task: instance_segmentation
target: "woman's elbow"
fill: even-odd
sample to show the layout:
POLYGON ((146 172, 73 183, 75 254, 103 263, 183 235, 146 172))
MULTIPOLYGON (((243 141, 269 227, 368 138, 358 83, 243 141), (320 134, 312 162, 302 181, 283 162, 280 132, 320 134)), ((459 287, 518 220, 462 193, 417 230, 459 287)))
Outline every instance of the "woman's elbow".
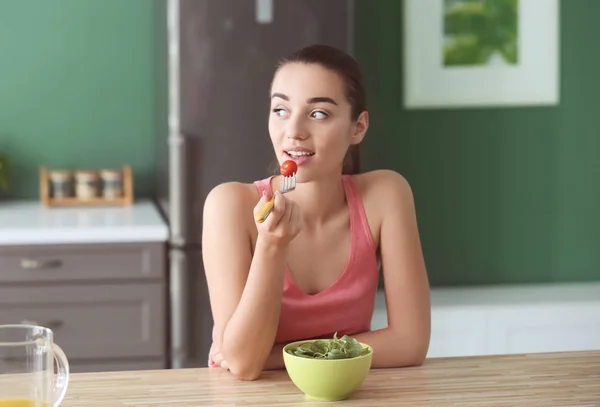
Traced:
POLYGON ((425 339, 422 339, 417 342, 413 348, 412 354, 410 355, 409 362, 411 366, 421 366, 425 362, 429 347, 429 338, 425 339))
POLYGON ((419 352, 415 353, 411 359, 410 364, 412 366, 420 366, 425 362, 427 351, 423 352, 419 352))
POLYGON ((254 364, 243 361, 236 363, 232 363, 228 364, 229 371, 233 374, 233 376, 240 380, 247 381, 252 381, 257 380, 260 376, 262 372, 262 368, 255 363, 254 364))
POLYGON ((263 369, 266 362, 266 357, 264 358, 260 357, 256 352, 248 352, 246 348, 242 348, 236 343, 230 343, 227 341, 223 341, 223 355, 227 365, 228 370, 238 379, 246 381, 250 381, 258 379, 263 369))
POLYGON ((416 367, 421 366, 424 362, 426 358, 426 353, 418 352, 412 352, 408 354, 405 352, 401 352, 398 356, 396 363, 395 361, 395 366, 400 368, 411 367, 416 367))
POLYGON ((427 337, 415 336, 409 339, 405 338, 403 342, 400 336, 396 343, 400 343, 404 342, 404 346, 403 346, 397 350, 395 363, 397 367, 415 367, 420 366, 425 362, 429 347, 429 338, 427 337))
POLYGON ((237 354, 230 352, 224 354, 227 368, 233 376, 240 380, 251 381, 258 379, 263 369, 263 363, 259 360, 247 352, 239 353, 237 354))

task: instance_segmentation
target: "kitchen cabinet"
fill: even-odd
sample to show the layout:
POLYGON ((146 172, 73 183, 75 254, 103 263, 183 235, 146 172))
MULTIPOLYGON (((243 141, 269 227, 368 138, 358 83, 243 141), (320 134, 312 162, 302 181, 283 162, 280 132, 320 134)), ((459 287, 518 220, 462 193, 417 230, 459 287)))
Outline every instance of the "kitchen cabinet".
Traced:
MULTIPOLYGON (((428 358, 503 354, 595 350, 600 349, 600 282, 574 284, 509 285, 505 286, 436 288, 431 288, 431 338, 428 358)), ((378 293, 371 329, 379 329, 387 326, 387 315, 385 307, 385 296, 383 292, 378 293)))
POLYGON ((44 208, 35 203, 0 204, 0 324, 34 324, 51 328, 55 335, 55 340, 65 351, 73 372, 149 369, 167 368, 167 306, 168 291, 166 271, 166 242, 168 231, 158 212, 151 203, 142 201, 131 207, 91 208, 44 208))

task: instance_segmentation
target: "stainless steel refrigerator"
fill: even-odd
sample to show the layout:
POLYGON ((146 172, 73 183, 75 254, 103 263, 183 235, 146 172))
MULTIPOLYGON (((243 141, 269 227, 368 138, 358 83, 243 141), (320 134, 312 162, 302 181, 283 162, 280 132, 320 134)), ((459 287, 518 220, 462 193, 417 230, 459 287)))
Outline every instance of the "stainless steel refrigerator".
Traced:
POLYGON ((228 181, 251 182, 269 175, 268 171, 275 159, 268 133, 269 100, 268 93, 275 65, 278 59, 304 46, 315 43, 331 44, 352 53, 353 23, 353 0, 156 0, 163 9, 165 33, 164 53, 168 55, 165 74, 168 102, 164 107, 168 114, 168 132, 158 135, 157 151, 158 200, 170 227, 170 239, 168 243, 169 303, 170 326, 168 350, 171 368, 206 366, 211 339, 212 319, 202 263, 201 237, 203 204, 208 192, 217 184, 228 181))

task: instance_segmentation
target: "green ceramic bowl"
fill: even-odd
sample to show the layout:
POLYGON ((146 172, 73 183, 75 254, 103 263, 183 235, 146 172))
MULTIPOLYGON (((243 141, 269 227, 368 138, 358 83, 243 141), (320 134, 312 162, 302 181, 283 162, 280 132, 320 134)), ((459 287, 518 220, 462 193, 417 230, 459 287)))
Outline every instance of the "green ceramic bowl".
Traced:
POLYGON ((290 378, 298 389, 311 399, 327 401, 336 401, 346 399, 362 384, 370 370, 372 360, 373 350, 370 346, 362 343, 363 348, 368 348, 369 352, 365 355, 347 359, 313 359, 293 355, 287 352, 288 349, 313 340, 303 340, 287 344, 283 350, 283 356, 285 367, 290 378))

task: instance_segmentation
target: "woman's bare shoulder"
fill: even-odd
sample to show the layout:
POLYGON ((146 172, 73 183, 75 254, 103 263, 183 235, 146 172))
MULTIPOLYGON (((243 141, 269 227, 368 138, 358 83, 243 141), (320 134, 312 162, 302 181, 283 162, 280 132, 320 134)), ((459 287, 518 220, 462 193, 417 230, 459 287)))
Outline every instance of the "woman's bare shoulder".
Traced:
POLYGON ((370 229, 376 245, 378 246, 380 233, 383 224, 388 220, 394 218, 399 211, 404 214, 411 214, 414 206, 413 195, 409 184, 405 178, 397 172, 390 170, 376 170, 365 173, 358 174, 353 176, 360 193, 363 205, 370 229))
POLYGON ((356 182, 358 188, 364 200, 375 200, 389 198, 391 195, 396 197, 401 196, 407 198, 412 199, 412 194, 410 186, 407 180, 399 173, 395 171, 386 169, 375 170, 359 174, 353 176, 356 182))
POLYGON ((253 183, 227 182, 215 186, 209 193, 205 201, 204 208, 204 217, 211 216, 221 216, 225 214, 236 218, 245 217, 250 214, 260 198, 256 187, 253 183))

